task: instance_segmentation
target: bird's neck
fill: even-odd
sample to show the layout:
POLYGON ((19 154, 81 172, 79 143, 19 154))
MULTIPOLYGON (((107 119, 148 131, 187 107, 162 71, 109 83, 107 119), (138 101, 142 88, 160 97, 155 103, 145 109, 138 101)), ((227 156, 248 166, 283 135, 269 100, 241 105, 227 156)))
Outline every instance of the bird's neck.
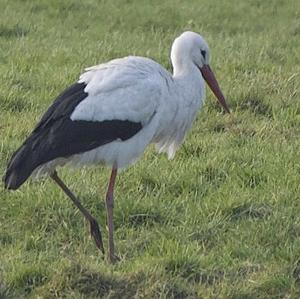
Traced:
POLYGON ((190 75, 191 74, 198 71, 198 69, 197 67, 191 60, 185 59, 181 57, 175 56, 176 57, 172 57, 173 73, 173 77, 176 78, 183 78, 190 75))
POLYGON ((188 102, 192 101, 192 102, 196 101, 197 102, 203 100, 205 95, 205 85, 204 80, 200 71, 197 66, 193 63, 187 61, 183 63, 180 61, 175 61, 173 64, 173 80, 177 83, 178 91, 181 94, 183 101, 188 102))

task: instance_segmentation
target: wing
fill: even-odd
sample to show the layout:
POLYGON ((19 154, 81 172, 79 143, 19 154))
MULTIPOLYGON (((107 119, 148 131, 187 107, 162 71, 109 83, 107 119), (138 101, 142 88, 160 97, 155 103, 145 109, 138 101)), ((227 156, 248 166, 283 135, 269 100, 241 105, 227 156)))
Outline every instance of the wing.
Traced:
POLYGON ((3 178, 7 189, 17 189, 30 175, 38 167, 57 158, 70 156, 88 151, 116 140, 128 140, 150 123, 158 108, 162 93, 161 84, 161 77, 157 76, 163 69, 150 59, 130 58, 114 60, 109 63, 90 68, 81 76, 79 81, 62 92, 48 109, 29 136, 18 150, 13 154, 3 178))
POLYGON ((59 95, 43 116, 32 133, 25 142, 23 146, 32 157, 32 165, 35 167, 59 157, 67 157, 90 150, 119 139, 124 141, 134 136, 150 121, 155 112, 160 94, 159 85, 154 82, 146 70, 133 64, 128 64, 125 59, 125 63, 116 63, 98 66, 91 69, 81 77, 80 81, 71 86, 59 95))
POLYGON ((135 122, 139 122, 143 125, 148 123, 159 106, 159 102, 162 96, 162 87, 164 83, 159 73, 161 67, 156 63, 149 59, 138 57, 128 57, 126 58, 113 60, 107 64, 99 65, 88 69, 80 78, 79 82, 87 84, 85 91, 90 95, 79 104, 71 115, 71 120, 81 120, 98 121, 118 119, 119 120, 129 120, 135 122))

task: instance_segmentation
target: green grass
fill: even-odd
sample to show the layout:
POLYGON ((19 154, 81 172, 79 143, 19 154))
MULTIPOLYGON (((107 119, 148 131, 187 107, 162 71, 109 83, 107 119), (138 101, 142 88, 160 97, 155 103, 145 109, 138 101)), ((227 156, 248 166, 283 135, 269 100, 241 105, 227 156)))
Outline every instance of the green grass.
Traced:
MULTIPOLYGON (((104 260, 89 237, 87 224, 61 191, 48 180, 26 183, 17 192, 9 192, 0 187, 0 298, 234 298, 300 298, 300 137, 300 1, 266 0, 156 1, 136 0, 101 1, 91 0, 42 1, 0 0, 0 73, 1 78, 0 101, 0 173, 4 172, 9 157, 29 133, 38 119, 59 92, 77 79, 84 67, 131 54, 152 57, 170 70, 169 53, 172 40, 183 31, 188 29, 202 33, 210 44, 212 55, 212 66, 234 113, 232 117, 220 114, 221 110, 210 92, 205 107, 198 117, 183 146, 171 162, 150 148, 139 162, 118 176, 115 207, 116 245, 121 261, 112 267, 104 260)), ((109 173, 106 168, 74 169, 61 170, 62 176, 86 206, 99 220, 104 231, 106 244, 104 196, 109 173)))

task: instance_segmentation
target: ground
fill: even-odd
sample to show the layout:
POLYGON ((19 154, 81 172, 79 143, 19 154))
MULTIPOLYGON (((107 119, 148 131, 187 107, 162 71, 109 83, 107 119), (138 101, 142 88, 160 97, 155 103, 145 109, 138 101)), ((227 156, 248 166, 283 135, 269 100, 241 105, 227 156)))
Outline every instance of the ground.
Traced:
MULTIPOLYGON (((224 115, 211 92, 207 92, 207 101, 173 162, 149 148, 141 160, 118 176, 115 205, 116 245, 121 261, 115 265, 108 264, 89 237, 88 227, 83 218, 59 189, 47 179, 37 182, 29 180, 17 192, 8 192, 0 185, 0 298, 283 298, 300 298, 300 98, 299 93, 300 71, 300 2, 295 0, 260 0, 162 1, 154 0, 102 1, 90 0, 42 1, 0 0, 0 74, 1 78, 0 101, 0 173, 4 172, 8 158, 30 132, 41 115, 60 91, 76 80, 85 67, 126 55, 150 56, 171 71, 169 55, 172 40, 184 30, 198 31, 208 40, 212 53, 211 64, 233 112, 232 116, 224 115)), ((66 169, 60 171, 61 175, 86 206, 100 222, 106 239, 104 195, 110 171, 104 168, 66 169)))

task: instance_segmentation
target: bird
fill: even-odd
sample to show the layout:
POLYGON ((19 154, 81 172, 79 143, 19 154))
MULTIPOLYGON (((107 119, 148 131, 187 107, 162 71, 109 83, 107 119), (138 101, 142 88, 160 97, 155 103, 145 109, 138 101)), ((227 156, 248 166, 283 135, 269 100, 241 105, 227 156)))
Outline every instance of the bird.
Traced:
POLYGON ((114 203, 114 189, 118 170, 126 168, 137 160, 143 153, 148 145, 154 144, 158 153, 166 153, 171 160, 180 146, 197 113, 203 105, 205 97, 205 80, 208 85, 226 112, 230 113, 227 103, 216 78, 210 66, 210 52, 207 42, 200 34, 186 30, 175 39, 171 47, 172 73, 150 58, 135 56, 119 58, 85 69, 76 82, 64 90, 53 102, 24 142, 15 152, 8 163, 3 179, 5 189, 16 190, 30 177, 38 178, 44 176, 49 176, 71 200, 90 224, 90 233, 97 247, 105 254, 101 231, 98 222, 83 206, 80 201, 65 184, 58 175, 57 169, 65 165, 81 166, 92 165, 103 165, 112 168, 105 199, 108 231, 108 261, 113 263, 119 259, 115 253, 113 213, 114 203))

